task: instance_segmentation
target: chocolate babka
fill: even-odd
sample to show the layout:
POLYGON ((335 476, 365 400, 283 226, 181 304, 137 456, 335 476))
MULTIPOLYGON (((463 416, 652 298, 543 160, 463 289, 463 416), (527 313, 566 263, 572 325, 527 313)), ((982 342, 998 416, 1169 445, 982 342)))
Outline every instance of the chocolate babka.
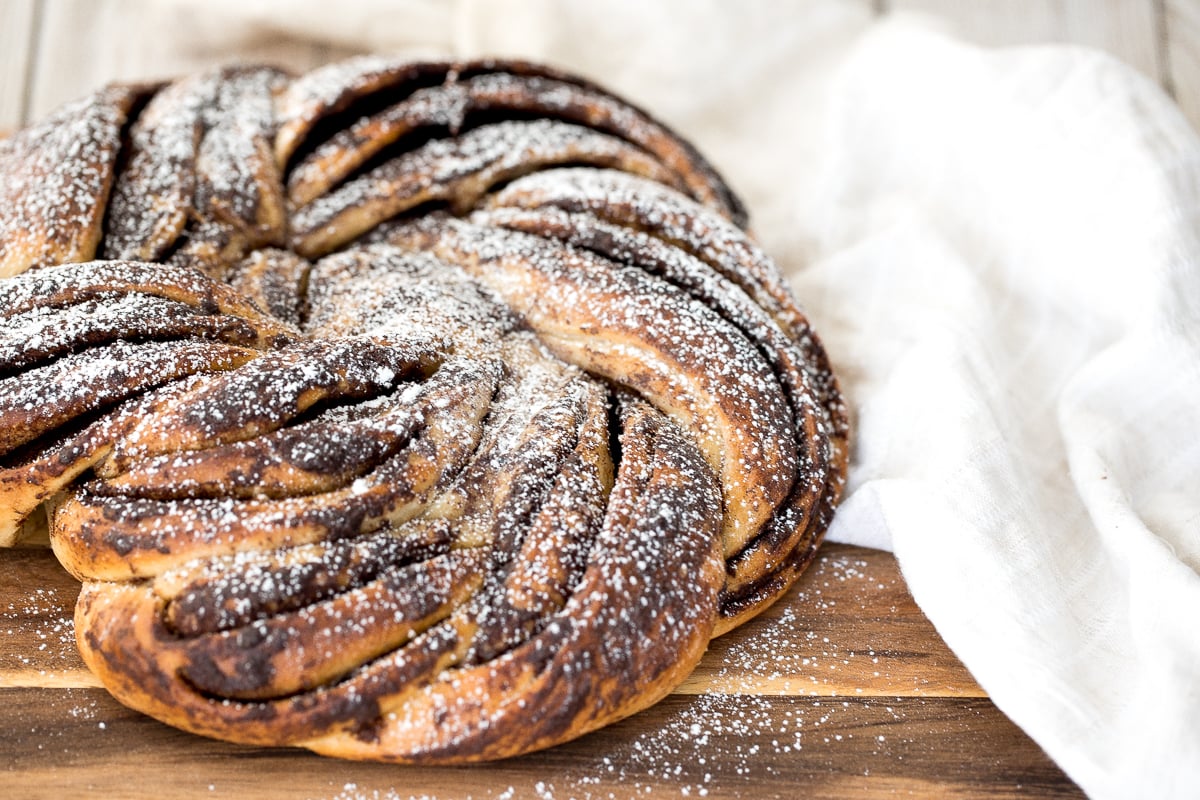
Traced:
POLYGON ((645 113, 586 81, 524 62, 409 63, 364 57, 295 77, 267 67, 236 67, 162 84, 109 86, 0 143, 0 543, 11 544, 41 526, 64 567, 84 583, 75 615, 78 644, 87 663, 119 701, 187 731, 238 742, 297 746, 348 758, 430 763, 495 759, 557 744, 654 704, 689 673, 710 641, 776 600, 812 559, 840 493, 847 459, 847 417, 823 350, 778 270, 747 233, 744 207, 694 148, 645 113))

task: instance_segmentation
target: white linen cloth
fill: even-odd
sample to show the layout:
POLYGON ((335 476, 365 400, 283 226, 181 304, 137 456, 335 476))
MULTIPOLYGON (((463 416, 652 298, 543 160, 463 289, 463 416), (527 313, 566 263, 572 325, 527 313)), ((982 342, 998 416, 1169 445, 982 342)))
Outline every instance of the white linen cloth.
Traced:
POLYGON ((848 494, 830 537, 894 550, 916 601, 996 703, 1093 797, 1194 797, 1200 794, 1200 325, 1200 139, 1153 83, 1101 54, 1063 46, 982 51, 903 19, 872 24, 859 4, 579 2, 295 2, 286 7, 264 0, 175 0, 154 12, 172 21, 153 48, 216 62, 282 36, 348 48, 526 56, 580 71, 646 106, 698 143, 749 202, 755 231, 789 274, 837 368, 855 418, 855 446, 848 494))
POLYGON ((832 534, 839 538, 892 544, 915 599, 994 701, 1094 797, 1196 797, 1200 790, 1200 373, 1200 140, 1156 87, 1121 65, 1094 52, 1061 47, 987 52, 895 26, 872 33, 853 52, 834 94, 823 208, 812 210, 817 259, 795 279, 846 376, 858 423, 851 491, 832 534))

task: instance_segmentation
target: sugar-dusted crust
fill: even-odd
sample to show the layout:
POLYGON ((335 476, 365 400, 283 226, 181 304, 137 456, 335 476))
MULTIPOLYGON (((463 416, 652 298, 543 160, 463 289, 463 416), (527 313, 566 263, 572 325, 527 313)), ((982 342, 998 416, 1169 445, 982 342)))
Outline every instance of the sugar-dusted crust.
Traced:
POLYGON ((653 704, 687 676, 710 640, 776 600, 810 561, 839 498, 847 457, 847 419, 824 351, 774 265, 746 233, 743 207, 695 149, 642 111, 581 79, 524 62, 408 63, 365 57, 294 77, 262 66, 225 69, 161 85, 107 88, 0 144, 0 265, 0 287, 0 544, 10 544, 45 514, 58 559, 84 583, 75 618, 83 658, 120 701, 188 731, 254 745, 300 745, 330 756, 440 764, 507 757, 560 743, 653 704))

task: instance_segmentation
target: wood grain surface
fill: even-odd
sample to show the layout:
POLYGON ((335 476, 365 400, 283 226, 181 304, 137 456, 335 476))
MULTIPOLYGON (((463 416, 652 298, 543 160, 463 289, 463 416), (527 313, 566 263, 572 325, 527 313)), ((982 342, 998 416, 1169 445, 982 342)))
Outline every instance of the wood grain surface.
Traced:
POLYGON ((1152 0, 971 0, 890 0, 891 11, 914 11, 932 15, 947 21, 955 33, 970 41, 991 46, 1003 46, 1066 42, 1104 50, 1157 80, 1161 73, 1158 9, 1152 0))
POLYGON ((1165 62, 1164 77, 1169 90, 1193 125, 1200 130, 1200 3, 1195 0, 1163 0, 1164 13, 1161 30, 1162 51, 1165 62))
POLYGON ((333 761, 295 749, 250 748, 211 741, 172 729, 119 706, 95 682, 74 649, 72 611, 77 588, 47 550, 33 547, 0 552, 0 769, 6 798, 90 797, 131 798, 231 797, 356 799, 431 798, 614 798, 637 797, 783 798, 864 798, 903 795, 923 797, 1077 797, 1080 790, 989 701, 913 602, 890 553, 828 544, 814 565, 786 597, 753 622, 715 642, 692 677, 662 703, 634 717, 559 748, 499 763, 465 768, 412 768, 333 761))
POLYGON ((0 131, 19 127, 27 116, 27 94, 30 83, 31 49, 35 20, 35 0, 6 0, 0 8, 0 131))

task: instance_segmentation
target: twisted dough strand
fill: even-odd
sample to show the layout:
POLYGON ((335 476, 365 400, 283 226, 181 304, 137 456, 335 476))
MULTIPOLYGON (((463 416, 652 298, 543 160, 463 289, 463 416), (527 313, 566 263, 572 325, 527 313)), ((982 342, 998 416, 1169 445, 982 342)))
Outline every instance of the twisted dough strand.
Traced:
POLYGON ((301 745, 331 756, 398 762, 446 763, 506 757, 559 743, 653 704, 688 674, 711 638, 743 622, 781 595, 812 558, 841 491, 847 456, 848 419, 822 347, 776 268, 746 232, 744 208, 695 149, 646 114, 584 80, 523 62, 405 63, 365 57, 294 78, 267 67, 234 67, 155 86, 107 88, 0 145, 0 274, 0 365, 0 544, 10 544, 45 521, 58 559, 84 583, 75 618, 83 658, 120 701, 188 731, 244 743, 301 745))

